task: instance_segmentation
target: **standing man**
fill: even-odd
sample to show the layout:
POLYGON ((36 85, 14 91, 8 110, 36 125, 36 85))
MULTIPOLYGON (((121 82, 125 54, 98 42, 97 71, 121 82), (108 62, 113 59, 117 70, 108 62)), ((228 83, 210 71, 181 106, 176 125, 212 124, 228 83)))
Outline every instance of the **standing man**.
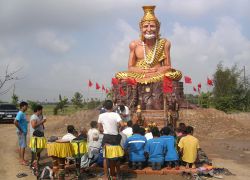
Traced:
POLYGON ((106 112, 99 115, 98 122, 100 132, 104 131, 103 132, 104 136, 103 137, 102 144, 104 152, 104 159, 103 163, 104 169, 104 179, 108 179, 107 174, 108 176, 108 167, 107 163, 109 164, 111 176, 115 178, 115 174, 119 174, 120 168, 119 158, 123 156, 125 154, 124 153, 120 145, 121 140, 121 136, 118 131, 120 125, 121 127, 122 123, 122 120, 119 114, 114 112, 113 111, 113 102, 110 100, 106 100, 104 104, 105 109, 107 110, 106 112))
POLYGON ((28 107, 28 103, 26 102, 21 102, 20 105, 20 109, 16 116, 14 123, 17 128, 17 133, 19 146, 20 160, 22 165, 28 165, 28 163, 24 158, 25 153, 25 149, 27 145, 27 141, 26 143, 27 137, 27 131, 28 123, 25 112, 27 111, 28 107))
POLYGON ((46 118, 43 115, 43 106, 39 105, 37 105, 34 109, 34 113, 30 118, 30 137, 32 137, 34 131, 37 130, 43 133, 44 133, 44 123, 46 122, 46 118))
MULTIPOLYGON (((43 115, 43 106, 39 105, 37 105, 34 109, 34 113, 30 118, 30 141, 31 141, 33 136, 36 137, 44 137, 44 123, 46 122, 46 118, 43 115)), ((35 146, 36 148, 31 148, 32 155, 31 166, 35 166, 34 165, 33 163, 36 158, 37 162, 41 159, 40 158, 41 151, 44 149, 40 148, 37 148, 36 145, 35 146)), ((36 144, 36 141, 38 141, 37 139, 35 142, 36 144)))

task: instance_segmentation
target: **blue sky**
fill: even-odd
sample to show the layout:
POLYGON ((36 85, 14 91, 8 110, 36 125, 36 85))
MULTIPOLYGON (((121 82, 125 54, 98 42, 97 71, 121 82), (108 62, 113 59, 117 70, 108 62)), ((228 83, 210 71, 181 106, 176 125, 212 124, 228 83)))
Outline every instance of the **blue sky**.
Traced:
MULTIPOLYGON (((192 86, 202 82, 203 90, 207 90, 205 84, 207 76, 211 77, 219 61, 223 61, 226 66, 230 66, 237 62, 240 68, 245 66, 248 75, 250 70, 250 27, 249 23, 250 15, 249 9, 250 1, 246 0, 160 0, 118 0, 93 0, 89 1, 79 0, 37 0, 0 0, 0 77, 8 64, 11 71, 21 66, 23 69, 17 73, 22 79, 15 82, 16 92, 20 99, 38 100, 42 101, 46 99, 50 101, 57 100, 59 94, 70 97, 77 91, 83 93, 85 97, 90 96, 101 97, 103 93, 98 93, 93 89, 88 90, 87 85, 88 79, 110 87, 110 80, 117 71, 126 70, 129 50, 128 45, 130 41, 139 37, 139 30, 138 23, 143 15, 142 5, 156 5, 155 12, 161 24, 161 35, 172 42, 171 54, 172 66, 187 75, 191 76, 193 80, 193 85, 185 86, 185 92, 191 92, 192 86)), ((0 100, 10 100, 11 92, 0 96, 0 100)), ((5 88, 9 87, 13 84, 6 84, 5 88)))

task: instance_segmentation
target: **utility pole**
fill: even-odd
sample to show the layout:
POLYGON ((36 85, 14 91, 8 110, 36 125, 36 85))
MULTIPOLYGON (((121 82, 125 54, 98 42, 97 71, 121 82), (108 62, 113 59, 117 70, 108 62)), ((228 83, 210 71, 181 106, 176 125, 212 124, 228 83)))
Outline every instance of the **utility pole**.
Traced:
POLYGON ((15 85, 14 83, 13 94, 14 96, 15 93, 15 85))
POLYGON ((246 90, 246 81, 245 70, 245 66, 243 66, 243 70, 244 80, 244 86, 246 90))

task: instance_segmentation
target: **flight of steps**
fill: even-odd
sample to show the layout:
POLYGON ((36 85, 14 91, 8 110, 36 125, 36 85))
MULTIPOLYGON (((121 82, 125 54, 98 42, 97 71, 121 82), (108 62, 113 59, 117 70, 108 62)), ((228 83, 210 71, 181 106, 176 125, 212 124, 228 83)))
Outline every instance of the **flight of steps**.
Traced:
POLYGON ((165 126, 166 124, 166 119, 164 117, 164 110, 142 110, 142 115, 145 119, 145 123, 147 124, 152 123, 157 123, 155 124, 159 127, 157 128, 161 128, 165 126))

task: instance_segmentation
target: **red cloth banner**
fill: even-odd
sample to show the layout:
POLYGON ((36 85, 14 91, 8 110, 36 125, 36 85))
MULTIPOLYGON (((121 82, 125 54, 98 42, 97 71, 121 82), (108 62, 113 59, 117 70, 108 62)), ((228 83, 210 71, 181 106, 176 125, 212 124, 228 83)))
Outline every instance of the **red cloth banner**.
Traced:
POLYGON ((132 86, 137 84, 136 80, 131 78, 127 78, 126 81, 128 84, 132 85, 132 86))
POLYGON ((120 87, 119 90, 121 96, 125 96, 126 94, 124 90, 123 91, 122 87, 120 87))
POLYGON ((107 95, 109 92, 109 91, 106 87, 105 91, 107 95))
POLYGON ((173 91, 173 87, 172 80, 170 78, 166 77, 164 77, 163 82, 163 93, 172 93, 173 91))
POLYGON ((195 86, 194 88, 193 86, 193 91, 197 92, 195 91, 197 91, 195 86))
POLYGON ((119 81, 117 78, 112 78, 112 84, 113 86, 118 85, 119 81))
POLYGON ((184 80, 186 84, 191 84, 192 82, 192 81, 191 77, 187 76, 184 76, 184 80))
POLYGON ((102 86, 102 90, 105 91, 105 88, 103 84, 102 86))

